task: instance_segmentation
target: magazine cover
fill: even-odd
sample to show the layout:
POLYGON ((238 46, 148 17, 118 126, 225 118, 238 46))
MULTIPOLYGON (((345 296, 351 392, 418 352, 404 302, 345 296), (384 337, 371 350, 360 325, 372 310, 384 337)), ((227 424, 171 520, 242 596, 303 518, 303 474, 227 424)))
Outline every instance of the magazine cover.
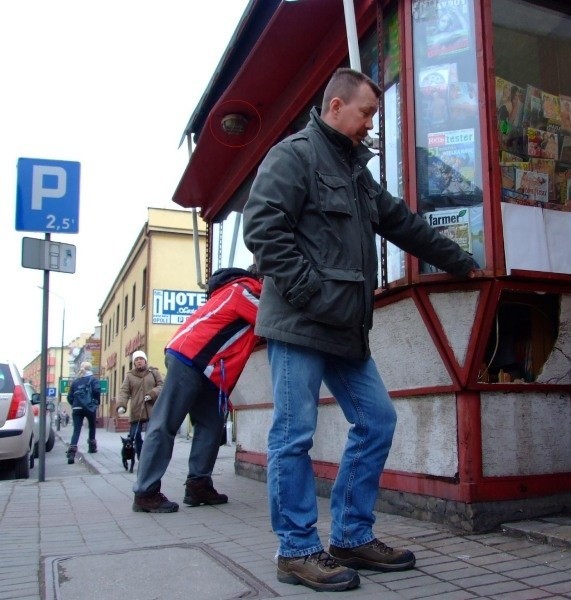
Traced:
POLYGON ((468 207, 461 207, 454 209, 439 210, 425 213, 423 216, 430 226, 437 230, 443 235, 451 239, 467 252, 472 252, 472 247, 470 231, 470 213, 468 207))
POLYGON ((566 135, 562 137, 561 145, 561 149, 559 157, 560 161, 571 165, 571 135, 566 135))
POLYGON ((430 65, 419 70, 418 80, 419 90, 425 95, 431 95, 433 91, 437 91, 446 92, 448 88, 449 83, 457 80, 457 67, 456 63, 444 63, 446 64, 430 65))
POLYGON ((474 179, 475 173, 475 143, 474 128, 432 133, 428 133, 428 149, 429 159, 428 182, 429 194, 452 194, 469 193, 475 191, 474 179))
POLYGON ((543 130, 532 128, 527 128, 527 154, 531 157, 551 159, 557 159, 559 155, 558 150, 558 137, 556 133, 550 132, 543 130))
MULTIPOLYGON (((554 159, 536 158, 530 158, 528 170, 544 173, 549 177, 549 187, 548 202, 555 202, 555 171, 556 163, 554 159)), ((526 167, 518 167, 524 169, 526 167)))
POLYGON ((478 113, 478 97, 476 84, 471 82, 450 82, 448 88, 448 106, 450 117, 455 120, 461 120, 476 117, 478 113))
POLYGON ((557 172, 555 175, 555 192, 556 196, 555 201, 563 205, 568 204, 571 200, 571 169, 565 169, 557 172))
POLYGON ((506 165, 501 165, 501 170, 502 190, 515 190, 515 166, 510 164, 506 165))
POLYGON ((522 118, 522 126, 526 128, 530 127, 535 128, 539 128, 543 125, 541 95, 541 89, 527 84, 526 91, 525 101, 522 118))
POLYGON ((522 162, 524 159, 520 156, 506 151, 502 151, 501 154, 501 162, 504 163, 522 162))
POLYGON ((506 128, 506 123, 513 127, 517 127, 521 124, 524 109, 526 93, 523 87, 518 86, 511 82, 500 77, 496 77, 496 103, 499 127, 501 131, 506 128))
POLYGON ((529 199, 532 201, 548 202, 549 176, 541 172, 530 171, 519 169, 515 169, 516 186, 515 191, 519 193, 528 195, 529 199))
POLYGON ((470 45, 470 25, 468 7, 468 0, 457 0, 453 3, 447 2, 434 2, 427 6, 426 15, 426 37, 427 57, 431 58, 453 54, 468 49, 470 45))
POLYGON ((546 92, 541 90, 542 117, 547 121, 550 121, 558 123, 561 121, 560 112, 559 97, 555 95, 546 92))
POLYGON ((560 95, 560 116, 562 129, 570 133, 571 133, 571 97, 563 95, 560 95))
POLYGON ((441 126, 448 121, 449 114, 448 109, 448 87, 450 82, 457 79, 457 71, 456 64, 448 64, 448 63, 425 67, 419 71, 418 80, 418 89, 420 93, 421 112, 422 122, 425 128, 433 128, 437 126, 441 126))

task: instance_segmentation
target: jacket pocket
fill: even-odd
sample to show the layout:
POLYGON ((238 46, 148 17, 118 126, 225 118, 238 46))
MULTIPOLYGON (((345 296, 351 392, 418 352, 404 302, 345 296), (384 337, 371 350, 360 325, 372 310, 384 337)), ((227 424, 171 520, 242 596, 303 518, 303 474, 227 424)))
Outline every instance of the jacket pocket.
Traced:
POLYGON ((342 178, 334 175, 329 175, 318 172, 316 172, 318 190, 321 207, 324 212, 336 217, 348 217, 352 216, 350 201, 350 186, 348 182, 342 178))
POLYGON ((364 318, 364 277, 360 271, 345 269, 337 269, 329 267, 315 267, 321 282, 321 286, 304 307, 304 313, 311 320, 332 326, 344 328, 362 326, 364 318))
POLYGON ((364 197, 368 212, 369 218, 372 224, 374 230, 378 228, 380 220, 377 205, 378 191, 374 189, 368 188, 364 188, 364 197))

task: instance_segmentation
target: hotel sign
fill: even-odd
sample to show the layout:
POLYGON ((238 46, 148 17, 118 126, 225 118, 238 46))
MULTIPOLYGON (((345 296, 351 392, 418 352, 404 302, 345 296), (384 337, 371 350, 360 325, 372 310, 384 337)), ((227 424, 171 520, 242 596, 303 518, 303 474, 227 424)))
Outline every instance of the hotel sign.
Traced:
POLYGON ((164 290, 153 289, 153 305, 152 324, 160 324, 179 325, 183 323, 188 316, 192 314, 206 302, 206 293, 198 291, 164 290))

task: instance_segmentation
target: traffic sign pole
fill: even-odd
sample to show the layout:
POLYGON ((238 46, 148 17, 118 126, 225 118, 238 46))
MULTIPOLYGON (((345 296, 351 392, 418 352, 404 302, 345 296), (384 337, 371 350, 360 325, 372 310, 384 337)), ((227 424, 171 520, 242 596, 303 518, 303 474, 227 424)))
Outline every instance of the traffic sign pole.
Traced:
MULTIPOLYGON (((16 202, 16 230, 44 232, 46 247, 50 241, 50 233, 79 233, 79 201, 80 163, 76 162, 39 159, 18 158, 18 176, 16 202)), ((54 247, 54 262, 49 255, 47 263, 32 268, 44 268, 43 287, 42 343, 40 398, 40 425, 38 482, 45 481, 46 398, 47 390, 47 362, 49 303, 49 269, 70 272, 75 272, 75 257, 72 269, 69 264, 62 266, 59 256, 60 247, 54 247)), ((52 254, 52 249, 47 253, 52 254)))
MULTIPOLYGON (((41 348, 42 346, 41 365, 40 400, 40 438, 38 442, 39 454, 39 458, 38 481, 41 482, 45 481, 45 461, 46 417, 47 369, 48 326, 49 306, 49 270, 44 270, 43 287, 42 335, 41 348)), ((49 240, 50 234, 46 232, 46 240, 49 240)))

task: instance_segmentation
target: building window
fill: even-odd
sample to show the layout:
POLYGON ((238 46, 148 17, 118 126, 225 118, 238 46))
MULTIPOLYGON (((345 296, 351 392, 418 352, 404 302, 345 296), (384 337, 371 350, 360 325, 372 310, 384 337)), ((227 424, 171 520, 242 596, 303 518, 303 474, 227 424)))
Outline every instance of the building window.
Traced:
POLYGON ((105 324, 104 329, 104 348, 106 349, 108 345, 108 341, 107 339, 108 333, 108 329, 107 324, 105 324))
POLYGON ((113 331, 112 324, 112 320, 113 319, 109 318, 108 332, 109 338, 108 345, 112 344, 111 343, 113 331))
POLYGON ((115 325, 115 335, 118 335, 119 331, 120 313, 120 304, 117 304, 116 312, 115 325))
POLYGON ((131 312, 131 320, 134 320, 135 316, 136 288, 136 284, 133 284, 132 293, 131 312))
POLYGON ((147 288, 148 283, 147 280, 147 268, 143 269, 142 285, 141 306, 142 308, 146 306, 147 288))
POLYGON ((123 325, 125 329, 127 327, 128 317, 128 295, 126 295, 124 299, 124 306, 123 325))

